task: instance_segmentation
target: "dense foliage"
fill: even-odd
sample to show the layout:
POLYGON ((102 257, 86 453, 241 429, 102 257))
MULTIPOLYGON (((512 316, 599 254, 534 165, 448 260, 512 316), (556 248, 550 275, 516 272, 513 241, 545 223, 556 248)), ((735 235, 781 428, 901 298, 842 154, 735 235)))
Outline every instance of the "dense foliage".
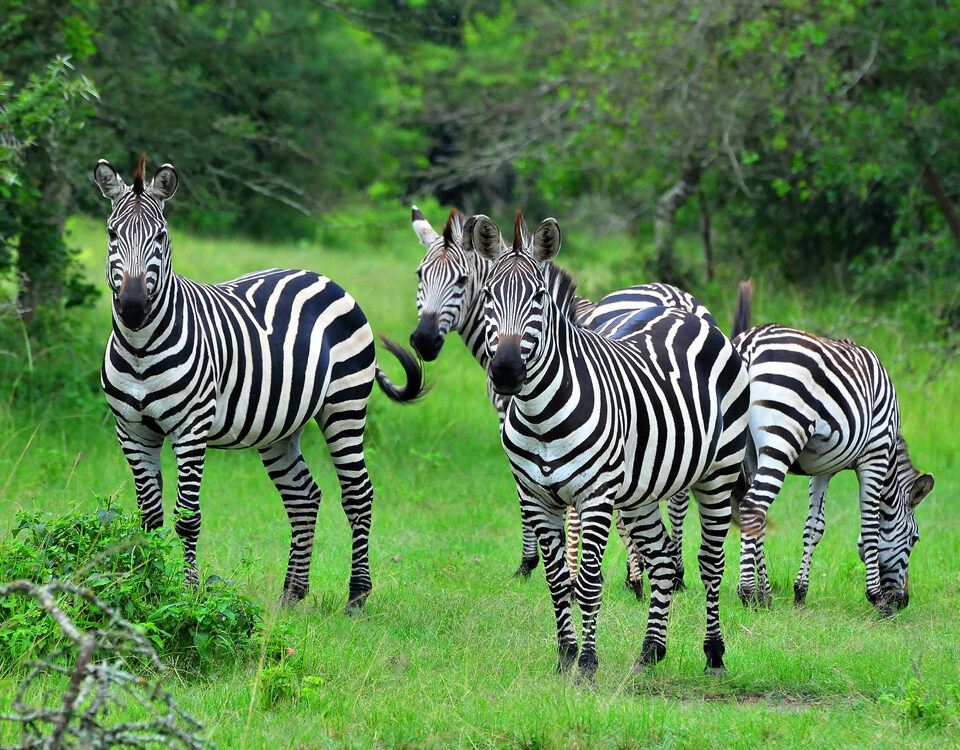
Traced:
MULTIPOLYGON (((242 659, 256 648, 255 631, 261 617, 261 608, 234 587, 233 582, 212 575, 195 591, 184 586, 181 543, 168 528, 146 533, 141 531, 138 518, 105 505, 93 513, 70 513, 58 516, 37 512, 19 512, 12 540, 0 547, 0 580, 25 579, 39 584, 62 579, 86 588, 145 634, 163 661, 189 672, 206 671, 225 656, 242 659)), ((19 666, 24 658, 38 658, 62 646, 65 637, 35 599, 10 595, 0 601, 0 672, 19 666)), ((81 597, 64 595, 58 604, 81 630, 105 627, 104 612, 81 597)))
MULTIPOLYGON (((701 232, 708 266, 712 255, 740 258, 746 272, 773 265, 797 282, 820 276, 824 266, 859 293, 888 298, 905 282, 916 285, 960 272, 960 129, 960 16, 945 2, 839 0, 766 4, 697 0, 668 3, 577 0, 564 4, 486 0, 320 0, 156 3, 0 0, 0 169, 0 271, 17 272, 21 306, 83 301, 85 290, 69 282, 69 252, 59 239, 63 215, 69 210, 103 211, 88 171, 104 155, 127 172, 142 150, 154 165, 174 161, 184 176, 182 193, 170 208, 177 217, 209 232, 311 237, 338 206, 359 200, 391 205, 430 193, 465 210, 504 214, 520 205, 533 215, 549 213, 626 231, 657 248, 648 275, 687 282, 701 271, 673 251, 674 225, 701 232)), ((934 283, 934 318, 953 321, 957 308, 934 283)))

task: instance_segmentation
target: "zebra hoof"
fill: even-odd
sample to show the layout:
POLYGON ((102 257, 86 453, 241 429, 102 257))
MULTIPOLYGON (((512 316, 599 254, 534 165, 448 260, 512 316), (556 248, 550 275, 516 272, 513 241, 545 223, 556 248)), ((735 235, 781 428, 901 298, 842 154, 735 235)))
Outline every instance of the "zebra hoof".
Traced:
POLYGON ((625 581, 624 588, 633 592, 638 602, 643 602, 645 597, 642 579, 634 581, 628 577, 625 581))
POLYGON ((674 593, 685 590, 686 587, 684 579, 682 578, 675 578, 673 582, 673 586, 672 591, 674 593))
POLYGON ((719 678, 723 677, 727 674, 727 670, 725 666, 721 663, 720 667, 711 667, 709 664, 704 667, 704 674, 709 677, 719 678))
POLYGON ((636 673, 645 671, 664 659, 666 654, 666 649, 665 645, 645 640, 643 644, 640 656, 634 663, 632 672, 636 673))
POLYGON ((709 675, 721 675, 726 673, 726 669, 722 658, 725 651, 725 645, 721 637, 704 641, 703 650, 706 657, 706 665, 703 673, 709 675))
POLYGON ((895 611, 891 604, 886 601, 876 604, 876 609, 878 616, 882 619, 887 619, 895 617, 895 611))
POLYGON ((794 604, 799 607, 804 606, 808 588, 807 586, 800 586, 796 584, 794 586, 794 604))
POLYGON ((756 589, 743 586, 738 586, 737 593, 744 607, 750 607, 755 602, 756 594, 756 589))
POLYGON ((280 599, 280 605, 284 607, 290 607, 295 605, 304 599, 307 595, 309 590, 309 586, 295 584, 290 586, 285 587, 280 599))
POLYGON ((595 675, 598 668, 598 658, 595 651, 588 651, 584 650, 580 655, 578 662, 578 675, 577 680, 578 684, 593 684, 595 675))
POLYGON ((534 557, 530 558, 522 558, 520 566, 512 576, 514 578, 521 578, 525 579, 529 578, 532 572, 537 566, 539 562, 539 557, 534 557))
POLYGON ((348 600, 345 609, 345 613, 349 616, 357 616, 365 613, 365 605, 371 589, 355 590, 351 589, 348 595, 348 600))
POLYGON ((563 674, 569 671, 577 660, 578 648, 576 644, 565 644, 558 647, 558 663, 556 671, 559 674, 563 674))

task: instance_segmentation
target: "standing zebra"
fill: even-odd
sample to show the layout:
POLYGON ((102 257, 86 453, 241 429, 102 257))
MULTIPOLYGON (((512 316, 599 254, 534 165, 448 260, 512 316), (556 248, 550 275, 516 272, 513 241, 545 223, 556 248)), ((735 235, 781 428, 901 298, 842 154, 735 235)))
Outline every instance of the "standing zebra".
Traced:
POLYGON ((749 397, 747 375, 732 344, 716 326, 688 312, 660 307, 640 311, 611 338, 582 327, 571 317, 575 286, 564 272, 546 263, 556 256, 562 239, 555 219, 544 220, 531 237, 518 211, 512 250, 504 248, 496 225, 486 216, 473 217, 463 230, 479 253, 494 264, 482 290, 489 379, 497 393, 512 396, 502 430, 502 441, 516 479, 524 518, 532 524, 541 548, 557 624, 559 671, 572 665, 578 649, 571 611, 571 594, 575 594, 582 613, 582 644, 578 664, 580 675, 590 677, 598 666, 594 632, 602 594, 601 562, 614 508, 619 509, 631 534, 651 568, 651 596, 647 628, 637 666, 655 663, 665 657, 667 621, 674 580, 674 549, 660 516, 659 501, 692 488, 701 515, 700 573, 706 589, 707 624, 704 645, 707 671, 722 671, 724 647, 719 620, 719 587, 724 564, 722 544, 730 522, 730 495, 743 461, 749 397), (567 505, 576 507, 583 525, 582 567, 575 582, 565 573, 562 514, 567 505))
MULTIPOLYGON (((417 270, 419 280, 417 294, 418 325, 410 337, 410 343, 422 358, 428 361, 436 359, 449 332, 455 329, 475 359, 486 371, 489 360, 483 335, 482 301, 479 293, 494 265, 475 251, 462 229, 466 219, 457 209, 452 210, 440 234, 435 231, 415 205, 412 209, 412 228, 427 251, 417 270)), ((574 296, 574 313, 585 325, 611 336, 639 310, 652 307, 673 307, 693 313, 713 323, 713 319, 705 306, 685 292, 666 284, 645 284, 610 293, 595 305, 584 298, 574 296)), ((633 545, 622 521, 618 517, 617 526, 628 552, 628 584, 639 598, 642 594, 642 559, 633 545)), ((528 577, 539 561, 536 538, 526 519, 522 519, 522 558, 514 577, 528 577)), ((568 564, 572 576, 576 577, 579 536, 579 518, 571 507, 567 516, 569 529, 568 564)), ((497 411, 501 425, 510 399, 495 392, 488 381, 488 394, 497 411)), ((679 536, 682 517, 676 518, 671 502, 671 533, 679 536)), ((677 559, 678 585, 682 585, 683 573, 682 559, 677 559)))
MULTIPOLYGON (((794 590, 797 605, 805 601, 813 552, 824 532, 824 501, 830 479, 844 468, 856 471, 860 488, 861 531, 857 549, 866 567, 866 597, 885 616, 892 614, 891 605, 902 607, 908 603, 908 557, 919 536, 914 510, 935 485, 933 476, 915 469, 900 430, 899 408, 892 380, 873 352, 848 340, 823 338, 786 326, 768 324, 748 330, 733 340, 750 374, 750 429, 745 464, 749 487, 740 503, 741 525, 741 551, 738 593, 745 604, 754 599, 768 605, 772 597, 763 548, 767 510, 779 492, 787 472, 809 476, 809 511, 804 532, 804 551, 794 590)), ((741 297, 750 291, 741 287, 741 297)))
POLYGON ((292 542, 282 598, 288 604, 306 597, 315 525, 321 494, 300 452, 300 437, 308 421, 316 419, 330 451, 342 490, 341 500, 353 534, 348 606, 362 606, 372 588, 367 551, 373 492, 364 461, 363 442, 367 403, 374 378, 390 399, 407 403, 422 393, 422 371, 414 356, 384 339, 385 347, 400 360, 408 381, 403 389, 392 384, 376 364, 373 337, 365 316, 350 295, 326 277, 307 271, 266 270, 220 284, 201 284, 173 273, 163 204, 175 193, 179 179, 173 165, 163 164, 149 183, 144 182, 144 157, 140 159, 131 187, 125 185, 114 167, 100 159, 93 178, 113 206, 108 221, 107 281, 113 293, 113 330, 106 349, 101 379, 108 403, 116 418, 118 441, 132 469, 144 529, 163 525, 161 451, 164 437, 170 441, 177 461, 176 531, 183 541, 187 583, 197 583, 196 548, 200 524, 199 492, 206 448, 257 448, 267 472, 280 493, 292 527, 292 542))

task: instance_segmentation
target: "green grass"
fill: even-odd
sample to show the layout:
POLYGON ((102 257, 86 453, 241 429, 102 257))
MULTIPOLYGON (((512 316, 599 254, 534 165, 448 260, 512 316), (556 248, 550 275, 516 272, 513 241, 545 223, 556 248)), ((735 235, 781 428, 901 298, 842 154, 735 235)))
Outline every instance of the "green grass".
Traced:
MULTIPOLYGON (((624 550, 614 537, 604 559, 606 585, 598 632, 600 668, 592 690, 555 675, 555 627, 542 567, 526 582, 509 579, 519 560, 519 512, 508 464, 496 438, 496 415, 484 396, 484 376, 454 335, 428 373, 436 387, 422 404, 400 408, 375 391, 368 428, 368 462, 377 493, 371 542, 374 588, 364 618, 343 616, 349 568, 349 530, 319 431, 307 429, 303 450, 325 495, 319 515, 309 597, 292 610, 276 612, 289 543, 289 527, 279 499, 253 452, 210 452, 202 493, 203 523, 198 554, 202 576, 236 570, 247 556, 256 560, 240 586, 289 632, 294 682, 313 677, 297 697, 265 701, 257 663, 227 664, 209 680, 167 678, 176 700, 203 721, 219 747, 463 746, 564 747, 944 747, 957 743, 960 679, 956 648, 960 602, 960 515, 956 474, 960 445, 953 408, 960 398, 960 373, 924 333, 887 310, 870 308, 823 290, 802 293, 758 277, 754 321, 777 320, 837 335, 851 335, 880 353, 897 383, 906 436, 918 467, 936 474, 936 489, 918 510, 921 538, 911 559, 911 605, 891 621, 879 621, 864 598, 864 571, 856 553, 858 518, 855 478, 849 472, 833 481, 827 503, 827 531, 815 557, 806 609, 793 608, 792 595, 807 501, 805 478, 790 478, 770 515, 767 556, 775 597, 772 611, 744 610, 735 594, 737 535, 729 537, 721 604, 729 674, 719 681, 702 676, 703 594, 696 572, 696 520, 687 519, 685 556, 688 588, 673 600, 666 661, 638 679, 629 675, 642 638, 647 608, 622 589, 624 550)), ((134 508, 132 482, 95 382, 101 350, 110 326, 106 299, 77 316, 69 377, 55 395, 9 399, 10 383, 0 382, 0 539, 9 535, 17 509, 92 510, 96 495, 116 494, 123 508, 134 508)), ((374 230, 351 226, 325 231, 323 248, 204 240, 173 230, 174 266, 194 278, 219 281, 264 266, 310 267, 334 278, 357 298, 375 329, 404 342, 416 323, 414 270, 422 255, 403 208, 374 230)), ((586 280, 582 289, 594 299, 617 284, 645 281, 609 270, 622 253, 615 238, 588 243, 567 229, 560 261, 586 280)), ((105 239, 101 222, 71 222, 93 280, 102 285, 105 239)), ((731 319, 737 270, 721 267, 717 281, 694 290, 723 323, 731 319)), ((6 371, 37 378, 62 366, 63 352, 34 352, 31 376, 23 352, 8 346, 6 371)), ((169 450, 165 455, 168 515, 172 505, 173 467, 169 450)), ((16 677, 0 682, 0 713, 6 710, 16 677)), ((386 354, 382 361, 392 376, 400 371, 386 354)))

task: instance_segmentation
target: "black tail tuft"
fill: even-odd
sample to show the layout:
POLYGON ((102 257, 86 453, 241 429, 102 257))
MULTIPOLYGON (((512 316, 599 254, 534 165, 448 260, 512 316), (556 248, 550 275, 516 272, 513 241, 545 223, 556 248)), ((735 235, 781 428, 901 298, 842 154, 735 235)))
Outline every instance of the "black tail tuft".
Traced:
POLYGON ((381 335, 381 339, 385 348, 399 360, 404 370, 407 382, 403 388, 399 388, 390 380, 379 366, 376 369, 376 381, 386 395, 392 400, 401 403, 411 403, 424 395, 430 388, 424 384, 424 373, 420 361, 409 351, 381 335))
POLYGON ((731 515, 731 523, 738 528, 742 527, 742 516, 740 506, 743 499, 750 487, 750 482, 742 466, 740 473, 730 495, 731 515))
POLYGON ((740 281, 738 289, 737 303, 733 322, 733 326, 730 338, 733 339, 751 327, 751 321, 752 311, 751 311, 753 288, 751 280, 740 281))

